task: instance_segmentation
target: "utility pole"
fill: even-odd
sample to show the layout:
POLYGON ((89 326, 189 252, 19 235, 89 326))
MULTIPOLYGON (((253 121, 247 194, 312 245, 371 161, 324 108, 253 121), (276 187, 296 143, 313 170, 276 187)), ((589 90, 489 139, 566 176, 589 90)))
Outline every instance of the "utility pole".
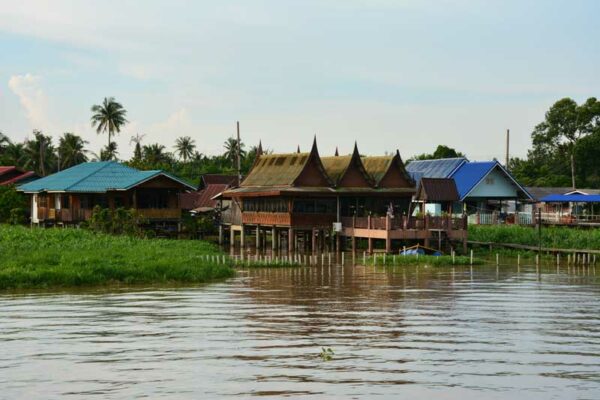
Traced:
POLYGON ((508 171, 509 165, 509 145, 510 131, 511 130, 507 129, 506 134, 506 154, 505 163, 505 167, 508 171))
POLYGON ((237 164, 238 180, 238 184, 241 183, 242 179, 241 170, 241 147, 240 132, 240 128, 239 121, 237 121, 237 164))

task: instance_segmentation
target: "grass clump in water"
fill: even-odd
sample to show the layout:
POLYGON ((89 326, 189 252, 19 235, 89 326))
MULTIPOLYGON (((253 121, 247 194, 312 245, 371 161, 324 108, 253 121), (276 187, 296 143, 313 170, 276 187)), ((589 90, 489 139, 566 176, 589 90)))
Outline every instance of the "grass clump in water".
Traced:
MULTIPOLYGON (((377 255, 367 257, 367 265, 403 266, 420 265, 439 266, 462 265, 470 265, 471 261, 469 256, 455 256, 453 261, 452 256, 448 255, 437 256, 425 255, 387 255, 384 259, 383 255, 377 255)), ((478 258, 474 258, 472 265, 479 265, 484 263, 484 261, 478 258)))
POLYGON ((115 283, 132 284, 180 282, 199 283, 232 276, 234 272, 230 265, 211 262, 207 255, 221 254, 216 246, 202 241, 180 240, 148 239, 100 234, 78 229, 33 229, 16 226, 0 225, 0 289, 102 285, 115 283))

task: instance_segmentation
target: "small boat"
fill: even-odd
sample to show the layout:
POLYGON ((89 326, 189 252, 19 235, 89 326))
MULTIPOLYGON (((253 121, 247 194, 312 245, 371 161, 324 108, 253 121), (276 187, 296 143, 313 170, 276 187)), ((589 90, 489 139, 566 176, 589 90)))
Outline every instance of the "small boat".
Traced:
POLYGON ((406 248, 405 250, 400 252, 400 255, 422 255, 439 256, 443 255, 441 251, 437 250, 417 244, 417 245, 406 248))

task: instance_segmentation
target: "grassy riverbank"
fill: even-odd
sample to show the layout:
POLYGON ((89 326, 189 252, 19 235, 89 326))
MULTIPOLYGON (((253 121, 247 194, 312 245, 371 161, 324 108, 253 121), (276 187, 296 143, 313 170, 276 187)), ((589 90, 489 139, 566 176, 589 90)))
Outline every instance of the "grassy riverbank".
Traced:
MULTIPOLYGON (((541 243, 541 247, 568 249, 596 250, 600 249, 600 229, 587 229, 563 227, 542 227, 541 243)), ((538 246, 539 237, 536 228, 512 225, 505 226, 501 225, 490 226, 476 225, 470 225, 468 229, 469 240, 484 242, 517 244, 521 245, 538 246)))
POLYGON ((99 234, 79 229, 32 229, 24 227, 0 225, 0 289, 100 285, 117 283, 132 284, 177 282, 198 283, 231 276, 235 273, 230 266, 212 262, 207 255, 221 254, 216 246, 203 241, 147 239, 99 234))

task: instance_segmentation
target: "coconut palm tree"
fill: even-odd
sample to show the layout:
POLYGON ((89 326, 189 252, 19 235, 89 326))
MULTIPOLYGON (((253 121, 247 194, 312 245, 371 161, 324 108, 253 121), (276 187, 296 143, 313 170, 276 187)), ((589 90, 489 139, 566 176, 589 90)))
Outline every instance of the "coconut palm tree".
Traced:
POLYGON ((23 167, 26 157, 25 151, 25 147, 23 143, 10 143, 5 146, 0 154, 0 162, 5 165, 11 165, 21 167, 23 167))
POLYGON ((175 148, 180 158, 182 158, 185 163, 188 159, 191 158, 194 153, 196 147, 195 142, 191 137, 187 136, 177 138, 175 148))
MULTIPOLYGON (((224 144, 225 152, 223 155, 225 157, 235 166, 237 162, 238 141, 235 137, 231 137, 226 140, 224 144)), ((240 141, 240 157, 243 158, 246 153, 244 149, 244 144, 240 141)))
POLYGON ((100 153, 100 159, 101 161, 105 161, 116 160, 118 155, 117 146, 116 142, 110 142, 107 146, 102 149, 100 153))
POLYGON ((142 150, 143 154, 143 158, 145 162, 151 165, 155 165, 164 162, 168 162, 169 157, 164 151, 166 146, 156 143, 149 145, 144 145, 142 150))
POLYGON ((25 158, 23 164, 23 168, 32 169, 42 176, 46 176, 47 173, 51 173, 55 168, 56 162, 56 157, 51 137, 44 135, 40 130, 34 130, 33 132, 34 138, 26 140, 24 150, 25 158))
POLYGON ((4 134, 0 131, 0 151, 1 151, 7 146, 11 143, 10 139, 4 134))
POLYGON ((142 156, 142 150, 141 143, 143 139, 145 136, 145 134, 141 134, 137 133, 136 134, 135 136, 131 136, 130 140, 130 144, 135 143, 134 155, 134 159, 137 160, 141 160, 142 156))
POLYGON ((112 137, 115 133, 119 133, 122 126, 127 123, 126 114, 127 112, 120 103, 116 102, 113 97, 105 98, 101 105, 93 105, 90 110, 93 114, 91 118, 92 127, 95 127, 98 134, 103 133, 108 133, 108 144, 106 149, 110 149, 112 143, 112 137))
POLYGON ((84 146, 89 143, 79 136, 72 133, 64 133, 62 137, 59 140, 58 152, 59 160, 59 167, 62 169, 70 167, 87 161, 88 159, 87 155, 88 151, 84 146))

